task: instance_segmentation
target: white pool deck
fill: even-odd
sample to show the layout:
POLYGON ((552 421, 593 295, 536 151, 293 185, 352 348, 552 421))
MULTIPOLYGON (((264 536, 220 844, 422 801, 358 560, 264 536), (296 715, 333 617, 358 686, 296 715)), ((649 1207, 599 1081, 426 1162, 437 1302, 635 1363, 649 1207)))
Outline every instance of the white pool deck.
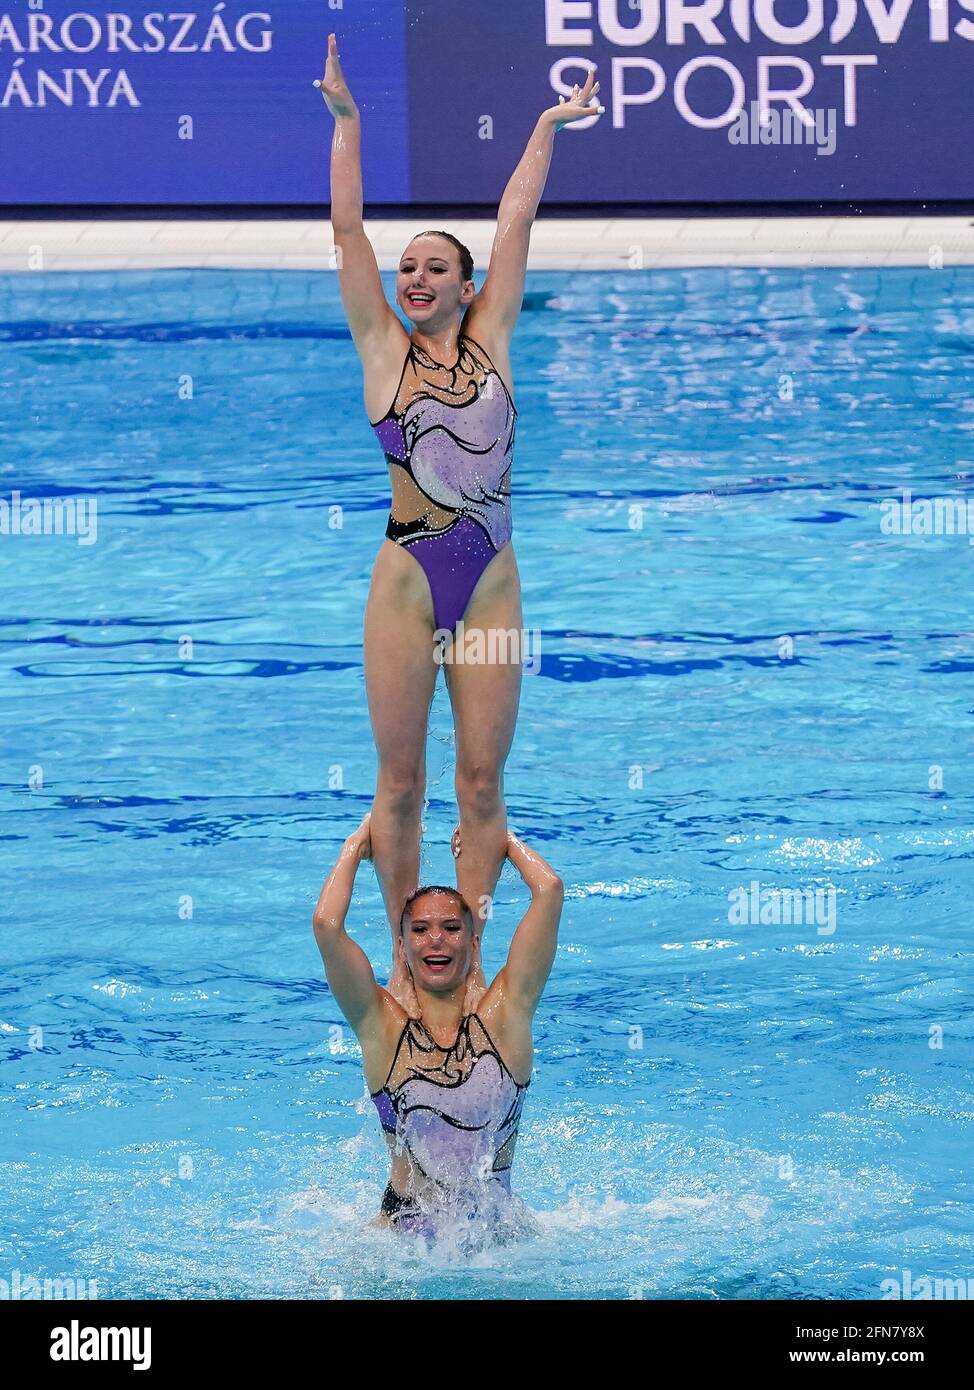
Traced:
MULTIPOLYGON (((974 264, 974 214, 959 216, 726 217, 640 218, 537 218, 533 229, 529 265, 531 270, 593 270, 693 266, 892 266, 945 267, 974 264)), ((131 219, 25 220, 0 221, 0 273, 212 267, 286 270, 333 269, 331 228, 327 219, 131 219)), ((393 269, 410 237, 432 224, 429 217, 365 221, 381 269, 393 269)), ((456 234, 472 250, 477 274, 485 271, 494 229, 494 221, 454 219, 440 213, 431 220, 456 234)))

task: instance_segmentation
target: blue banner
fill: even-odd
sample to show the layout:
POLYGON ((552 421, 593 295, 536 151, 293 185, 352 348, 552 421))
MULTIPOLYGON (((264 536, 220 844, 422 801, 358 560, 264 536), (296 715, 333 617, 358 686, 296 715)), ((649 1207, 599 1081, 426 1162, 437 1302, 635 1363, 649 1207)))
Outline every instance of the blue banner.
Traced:
POLYGON ((363 164, 366 201, 409 202, 403 0, 351 0, 340 10, 318 0, 219 2, 199 8, 128 2, 89 4, 44 0, 44 10, 0 4, 0 203, 213 204, 320 204, 328 201, 328 163, 334 122, 313 82, 323 74, 329 30, 338 33, 343 64, 354 77, 355 98, 366 115, 363 164))
POLYGON ((605 113, 594 127, 566 126, 559 134, 545 197, 568 204, 827 200, 972 199, 974 188, 969 92, 974 64, 974 0, 556 0, 529 0, 515 5, 437 0, 407 0, 412 196, 416 201, 491 201, 499 195, 538 115, 596 66, 605 113))
POLYGON ((969 112, 974 36, 974 0, 460 0, 297 0, 265 5, 222 0, 198 10, 157 10, 149 4, 73 4, 66 0, 28 0, 4 7, 0 0, 0 201, 7 204, 310 204, 326 202, 332 121, 312 83, 323 71, 328 30, 338 33, 343 66, 363 117, 363 166, 366 203, 497 203, 540 112, 596 66, 605 113, 590 129, 578 122, 559 133, 545 198, 587 210, 604 203, 909 200, 968 200, 974 195, 969 112))

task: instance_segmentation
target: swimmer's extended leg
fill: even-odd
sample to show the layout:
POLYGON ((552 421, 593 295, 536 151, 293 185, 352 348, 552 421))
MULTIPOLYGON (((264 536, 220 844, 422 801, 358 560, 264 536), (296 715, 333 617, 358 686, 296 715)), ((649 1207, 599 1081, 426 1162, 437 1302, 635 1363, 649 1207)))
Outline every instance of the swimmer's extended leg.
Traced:
MULTIPOLYGON (((457 886, 478 919, 478 934, 482 937, 495 887, 507 850, 507 819, 503 793, 503 768, 514 737, 522 675, 521 660, 444 665, 454 716, 456 732, 456 789, 460 820, 461 853, 456 861, 457 886)), ((476 592, 464 619, 466 631, 521 629, 520 593, 515 571, 513 580, 484 594, 476 592)), ((476 982, 481 991, 486 987, 479 959, 476 968, 476 982)), ((502 555, 493 564, 501 564, 502 555)))
POLYGON ((410 984, 408 974, 398 960, 398 925, 404 900, 418 886, 422 811, 425 788, 425 753, 428 719, 437 673, 429 620, 392 601, 377 566, 365 613, 365 676, 369 711, 379 762, 376 789, 371 816, 371 837, 373 861, 390 923, 393 967, 388 990, 406 1007, 403 991, 410 984))

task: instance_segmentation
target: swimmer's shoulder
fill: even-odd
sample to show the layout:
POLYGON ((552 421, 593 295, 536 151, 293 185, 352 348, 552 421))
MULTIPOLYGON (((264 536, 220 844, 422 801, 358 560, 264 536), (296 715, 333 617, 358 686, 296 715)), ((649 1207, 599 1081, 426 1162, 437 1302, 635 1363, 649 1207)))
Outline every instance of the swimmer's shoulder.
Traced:
POLYGON ((410 351, 411 339, 396 315, 390 311, 390 319, 368 340, 356 345, 362 365, 365 409, 370 422, 377 422, 387 416, 398 394, 410 351))
POLYGON ((409 1016, 403 1008, 383 986, 376 984, 377 998, 377 1008, 370 1025, 359 1036, 363 1057, 363 1069, 370 1094, 375 1094, 384 1087, 394 1064, 397 1052, 409 1021, 409 1016))
POLYGON ((533 1040, 532 1013, 518 1003, 508 985, 504 968, 498 974, 478 1003, 475 1012, 504 1065, 519 1085, 528 1085, 533 1064, 533 1040))

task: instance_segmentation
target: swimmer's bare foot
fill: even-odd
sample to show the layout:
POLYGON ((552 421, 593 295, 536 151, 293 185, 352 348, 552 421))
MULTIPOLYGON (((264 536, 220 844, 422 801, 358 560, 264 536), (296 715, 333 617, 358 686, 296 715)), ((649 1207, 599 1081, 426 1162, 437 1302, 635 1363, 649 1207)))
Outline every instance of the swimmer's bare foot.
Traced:
POLYGON ((361 858, 366 859, 372 859, 371 835, 370 831, 371 813, 367 812, 357 828, 347 839, 347 844, 357 847, 361 858))
POLYGON ((395 999, 409 1016, 416 1018, 421 1017, 421 1009, 414 988, 412 978, 401 957, 397 954, 386 988, 387 992, 395 999))
POLYGON ((487 989, 480 959, 480 941, 478 936, 474 943, 474 959, 467 980, 464 1001, 462 1007, 462 1014, 467 1015, 475 1012, 487 989))

